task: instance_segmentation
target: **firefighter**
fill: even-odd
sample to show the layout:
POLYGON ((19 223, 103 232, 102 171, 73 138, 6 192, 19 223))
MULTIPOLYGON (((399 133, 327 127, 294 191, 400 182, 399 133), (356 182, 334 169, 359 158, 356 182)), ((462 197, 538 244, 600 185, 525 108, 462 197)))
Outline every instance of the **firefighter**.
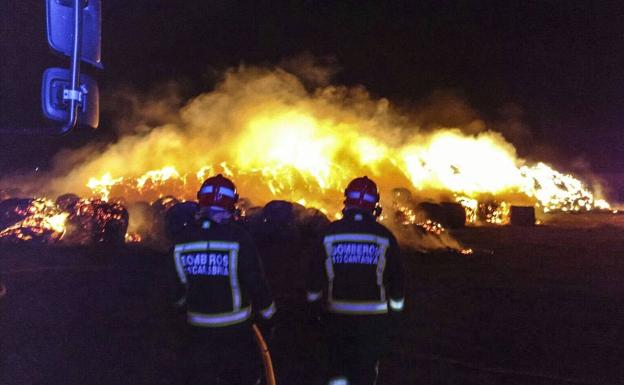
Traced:
POLYGON ((197 194, 200 206, 196 221, 174 236, 174 261, 181 288, 185 293, 178 303, 186 308, 186 319, 189 331, 185 351, 186 382, 190 384, 231 384, 252 385, 260 378, 260 363, 258 349, 252 330, 253 319, 262 330, 268 330, 276 310, 255 245, 246 231, 233 221, 238 197, 234 184, 220 174, 206 179, 197 194))
POLYGON ((320 316, 321 324, 328 350, 328 385, 346 385, 375 384, 377 377, 379 360, 388 347, 389 337, 397 331, 404 304, 403 271, 399 247, 393 234, 376 220, 380 214, 379 195, 376 184, 366 176, 354 179, 348 185, 345 191, 343 218, 330 224, 317 243, 317 250, 311 258, 309 279, 307 291, 307 301, 314 317, 320 316))

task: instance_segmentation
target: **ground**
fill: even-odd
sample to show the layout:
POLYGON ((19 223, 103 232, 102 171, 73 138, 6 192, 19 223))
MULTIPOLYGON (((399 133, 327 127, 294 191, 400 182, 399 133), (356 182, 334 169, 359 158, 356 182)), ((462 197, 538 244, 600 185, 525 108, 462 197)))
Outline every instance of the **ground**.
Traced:
MULTIPOLYGON (((534 227, 471 227, 455 231, 454 236, 477 252, 469 257, 451 252, 416 253, 406 249, 407 295, 404 330, 381 365, 380 379, 383 384, 624 384, 624 241, 624 216, 569 216, 550 224, 534 227)), ((179 317, 167 300, 168 256, 135 244, 119 248, 81 248, 26 246, 0 248, 0 267, 8 292, 0 302, 0 385, 73 384, 175 384, 181 374, 177 366, 181 332, 179 317)), ((276 333, 271 345, 278 384, 315 384, 322 376, 323 354, 317 331, 304 323, 302 243, 274 241, 261 249, 280 312, 276 333)))

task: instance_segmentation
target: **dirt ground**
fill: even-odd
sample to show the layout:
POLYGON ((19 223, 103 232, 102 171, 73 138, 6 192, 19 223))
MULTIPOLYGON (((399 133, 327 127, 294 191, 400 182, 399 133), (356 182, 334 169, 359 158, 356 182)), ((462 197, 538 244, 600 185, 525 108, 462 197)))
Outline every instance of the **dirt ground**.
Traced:
MULTIPOLYGON (((426 254, 406 251, 407 295, 404 330, 381 365, 380 382, 387 385, 399 384, 624 384, 624 216, 568 216, 549 219, 548 224, 529 228, 511 227, 470 227, 452 233, 465 245, 475 249, 475 254, 466 256, 445 250, 426 254)), ((4 247, 0 249, 0 272, 9 292, 0 302, 0 385, 145 384, 179 384, 179 350, 183 329, 168 300, 168 256, 132 244, 122 248, 4 247)), ((317 384, 322 379, 324 354, 317 330, 305 324, 303 244, 277 240, 269 245, 262 245, 261 250, 279 309, 278 327, 271 345, 278 384, 317 384)))

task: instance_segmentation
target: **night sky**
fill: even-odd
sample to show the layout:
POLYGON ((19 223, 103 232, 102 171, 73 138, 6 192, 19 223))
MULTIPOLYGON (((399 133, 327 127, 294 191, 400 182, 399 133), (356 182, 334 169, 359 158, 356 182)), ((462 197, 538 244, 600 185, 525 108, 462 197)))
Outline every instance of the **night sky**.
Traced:
MULTIPOLYGON (((311 1, 227 1, 103 0, 103 62, 106 70, 96 74, 105 99, 108 91, 125 84, 144 91, 170 80, 186 84, 187 96, 211 89, 220 70, 241 64, 272 65, 303 52, 320 57, 332 57, 339 70, 332 83, 365 86, 375 97, 386 97, 398 104, 424 101, 436 90, 450 90, 466 99, 468 103, 488 120, 497 120, 505 106, 519 106, 523 112, 522 120, 532 133, 534 143, 543 143, 556 149, 560 162, 585 159, 597 174, 608 174, 617 185, 613 176, 624 169, 624 2, 588 1, 454 2, 446 1, 398 2, 349 1, 333 2, 311 1)), ((70 63, 50 54, 46 48, 43 0, 0 3, 0 67, 2 124, 19 124, 16 109, 32 117, 39 113, 38 84, 42 67, 70 63), (30 103, 24 86, 29 81, 35 103, 30 103)), ((50 157, 61 147, 78 146, 86 141, 111 140, 110 117, 104 114, 99 131, 60 139, 35 140, 2 135, 0 165, 3 174, 17 167, 40 164, 45 168, 50 157)), ((519 145, 521 155, 532 151, 519 145)))

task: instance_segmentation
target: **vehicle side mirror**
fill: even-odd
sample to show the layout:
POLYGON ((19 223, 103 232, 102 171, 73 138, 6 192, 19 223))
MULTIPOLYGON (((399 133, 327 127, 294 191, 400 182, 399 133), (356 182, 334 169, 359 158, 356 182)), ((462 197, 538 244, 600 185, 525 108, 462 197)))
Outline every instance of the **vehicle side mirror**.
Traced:
MULTIPOLYGON (((54 50, 66 56, 71 56, 74 42, 74 19, 73 0, 47 0, 47 35, 49 46, 54 50)), ((83 7, 82 12, 82 31, 81 60, 82 60, 98 68, 102 68, 101 59, 101 0, 82 0, 83 7)))
MULTIPOLYGON (((71 92, 71 73, 69 70, 60 68, 47 68, 43 75, 41 92, 42 94, 42 105, 44 116, 51 120, 64 122, 68 121, 70 105, 69 100, 72 96, 67 93, 71 92)), ((79 125, 85 125, 93 128, 97 128, 99 123, 99 90, 96 81, 87 75, 81 73, 80 78, 80 90, 82 94, 78 107, 77 116, 77 121, 79 125)))

